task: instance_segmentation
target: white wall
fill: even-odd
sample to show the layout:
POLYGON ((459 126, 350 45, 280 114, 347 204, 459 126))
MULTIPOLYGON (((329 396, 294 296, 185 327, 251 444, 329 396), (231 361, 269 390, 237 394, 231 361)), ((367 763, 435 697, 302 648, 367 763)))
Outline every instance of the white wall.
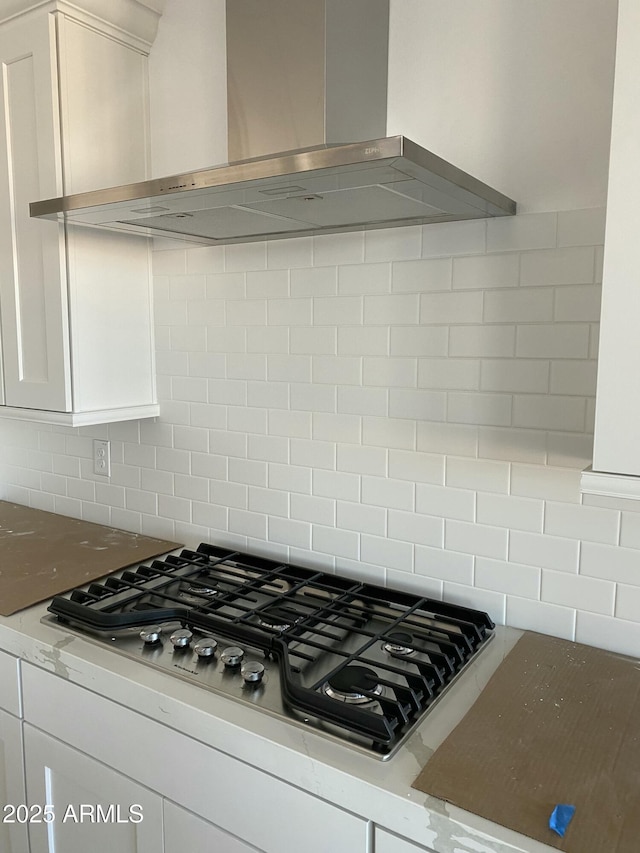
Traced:
MULTIPOLYGON (((640 638, 640 580, 636 568, 640 552, 640 513, 580 504, 579 473, 591 455, 604 216, 601 206, 580 207, 585 185, 579 169, 566 174, 567 210, 557 210, 558 196, 535 157, 529 182, 527 155, 519 161, 515 147, 503 160, 491 159, 498 188, 522 187, 512 195, 526 207, 547 206, 545 211, 513 218, 220 247, 157 252, 155 269, 158 384, 162 415, 159 420, 76 430, 2 423, 3 496, 37 507, 190 542, 208 538, 489 609, 497 620, 633 653, 640 638), (92 437, 112 440, 112 476, 109 482, 92 474, 92 437)), ((606 63, 592 19, 594 4, 553 3, 553 23, 564 31, 539 59, 558 66, 567 61, 566 40, 578 39, 589 57, 570 55, 582 67, 601 56, 605 76, 613 60, 610 44, 606 63), (558 10, 570 4, 575 14, 568 20, 558 10)), ((584 135, 589 174, 602 176, 607 166, 598 141, 608 134, 610 105, 607 101, 576 126, 576 112, 560 114, 552 128, 537 126, 537 146, 550 157, 556 148, 549 138, 584 135)), ((470 4, 460 0, 445 4, 451 16, 440 31, 454 54, 458 43, 454 25, 470 4)), ((421 3, 394 3, 394 15, 416 12, 414 28, 406 17, 405 38, 424 21, 421 3)), ((495 92, 509 88, 511 68, 495 67, 495 92)), ((541 106, 555 100, 545 81, 533 100, 541 106)), ((171 13, 185 4, 170 0, 164 36, 172 43, 171 13)), ((608 15, 600 31, 614 25, 615 6, 607 2, 608 15)), ((582 74, 569 69, 578 101, 582 74)), ((504 18, 522 35, 521 21, 504 18)), ((450 124, 448 147, 458 136, 450 124)))
POLYGON ((225 0, 168 0, 149 60, 152 177, 157 177, 213 166, 227 161, 225 0))

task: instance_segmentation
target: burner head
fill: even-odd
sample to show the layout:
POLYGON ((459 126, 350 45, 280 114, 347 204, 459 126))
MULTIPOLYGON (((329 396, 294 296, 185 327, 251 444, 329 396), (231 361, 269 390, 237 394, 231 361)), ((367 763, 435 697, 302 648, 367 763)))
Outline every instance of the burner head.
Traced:
POLYGON ((415 655, 415 650, 412 645, 413 641, 412 633, 399 631, 388 634, 388 638, 382 645, 383 650, 392 656, 401 657, 406 657, 415 655))
POLYGON ((293 610, 287 609, 274 605, 259 612, 258 617, 259 626, 278 632, 282 632, 290 628, 294 625, 300 622, 303 617, 302 614, 296 614, 293 610))
POLYGON ((213 598, 219 594, 219 590, 216 587, 216 581, 208 577, 203 577, 202 580, 195 578, 189 580, 185 580, 180 586, 180 594, 184 596, 194 596, 209 599, 213 598))
POLYGON ((365 704, 372 703, 376 700, 369 694, 382 695, 383 687, 379 684, 376 672, 366 667, 355 665, 347 665, 332 676, 328 680, 322 687, 322 691, 331 698, 350 704, 365 704))

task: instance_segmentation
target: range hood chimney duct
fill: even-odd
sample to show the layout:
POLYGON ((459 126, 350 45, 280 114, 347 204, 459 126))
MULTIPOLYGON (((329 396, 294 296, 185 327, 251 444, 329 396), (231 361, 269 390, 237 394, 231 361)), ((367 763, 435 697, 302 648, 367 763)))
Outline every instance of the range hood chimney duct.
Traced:
POLYGON ((222 244, 355 230, 512 215, 517 207, 512 200, 403 136, 386 137, 389 0, 226 0, 229 164, 134 184, 31 203, 31 215, 70 223, 209 244, 222 244))
POLYGON ((389 24, 389 0, 227 0, 226 17, 228 121, 228 157, 231 162, 322 145, 345 144, 386 137, 389 24))

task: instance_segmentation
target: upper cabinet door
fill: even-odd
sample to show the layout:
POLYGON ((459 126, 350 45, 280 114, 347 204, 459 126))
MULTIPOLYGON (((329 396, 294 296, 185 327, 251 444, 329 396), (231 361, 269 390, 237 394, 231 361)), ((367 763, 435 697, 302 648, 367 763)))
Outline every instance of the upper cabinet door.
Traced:
POLYGON ((62 178, 55 26, 54 16, 34 13, 0 27, 1 98, 0 103, 0 286, 2 346, 4 369, 5 405, 65 412, 71 409, 71 393, 66 275, 63 231, 58 224, 29 219, 29 201, 60 195, 62 178))

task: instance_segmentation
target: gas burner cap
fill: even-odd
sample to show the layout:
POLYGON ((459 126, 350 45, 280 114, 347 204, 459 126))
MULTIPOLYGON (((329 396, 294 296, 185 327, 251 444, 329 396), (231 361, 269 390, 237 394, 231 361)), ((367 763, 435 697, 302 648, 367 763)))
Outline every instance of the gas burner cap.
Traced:
POLYGON ((219 590, 212 585, 208 585, 211 581, 193 582, 185 581, 180 590, 182 593, 209 598, 213 598, 219 594, 219 590))
POLYGON ((322 691, 331 698, 350 704, 364 705, 375 701, 370 695, 366 695, 362 690, 379 696, 383 694, 383 687, 378 682, 378 677, 374 670, 356 665, 347 665, 332 676, 328 680, 322 687, 322 691))
POLYGON ((303 617, 302 614, 295 614, 293 611, 275 606, 273 606, 261 611, 258 615, 258 621, 260 626, 274 631, 281 632, 290 628, 301 621, 303 617))
POLYGON ((393 632, 388 635, 387 641, 383 643, 382 647, 384 651, 393 656, 402 657, 408 657, 416 654, 416 650, 412 647, 413 639, 412 633, 404 632, 393 632))

